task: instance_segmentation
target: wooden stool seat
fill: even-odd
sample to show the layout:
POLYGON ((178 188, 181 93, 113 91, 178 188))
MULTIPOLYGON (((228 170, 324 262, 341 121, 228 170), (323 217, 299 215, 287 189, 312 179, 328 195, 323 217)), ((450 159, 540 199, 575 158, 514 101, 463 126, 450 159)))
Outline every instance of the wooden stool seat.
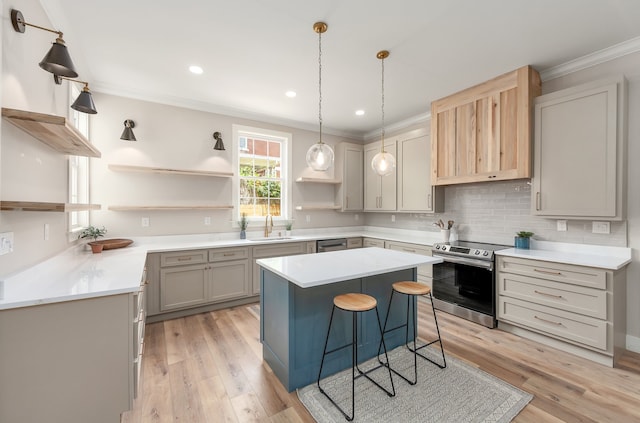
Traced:
POLYGON ((349 293, 343 294, 334 297, 334 305, 339 308, 346 311, 359 312, 371 310, 375 308, 377 304, 377 302, 375 298, 366 294, 356 293, 349 293))
POLYGON ((408 295, 424 295, 429 294, 431 290, 429 286, 415 282, 411 281, 403 281, 397 282, 392 285, 393 289, 397 292, 408 295))

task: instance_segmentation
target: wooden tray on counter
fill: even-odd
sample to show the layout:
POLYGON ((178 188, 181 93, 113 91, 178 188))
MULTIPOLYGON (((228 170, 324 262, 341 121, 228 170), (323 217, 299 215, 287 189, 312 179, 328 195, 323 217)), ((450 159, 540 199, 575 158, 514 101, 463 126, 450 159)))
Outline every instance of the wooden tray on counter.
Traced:
POLYGON ((133 243, 133 241, 129 239, 108 239, 104 240, 93 241, 88 244, 99 245, 103 245, 103 250, 107 250, 114 249, 123 248, 133 243))

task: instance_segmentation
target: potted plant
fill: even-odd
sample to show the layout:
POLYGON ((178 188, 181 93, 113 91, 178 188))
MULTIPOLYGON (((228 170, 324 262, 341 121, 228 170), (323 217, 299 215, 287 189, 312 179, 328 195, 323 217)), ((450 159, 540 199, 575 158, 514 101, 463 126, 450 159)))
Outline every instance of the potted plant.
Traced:
POLYGON ((78 234, 78 239, 84 239, 86 238, 93 239, 93 242, 88 243, 91 247, 93 254, 102 252, 103 248, 103 244, 95 242, 98 237, 103 237, 107 231, 104 226, 102 228, 98 228, 93 226, 89 226, 81 231, 79 235, 78 234))
POLYGON ((530 245, 530 238, 535 234, 532 232, 524 231, 520 231, 516 233, 515 242, 515 248, 524 249, 529 249, 530 245))
POLYGON ((287 236, 291 236, 291 233, 293 222, 292 220, 287 220, 285 223, 285 235, 287 236))
POLYGON ((249 221, 248 220, 246 213, 242 213, 241 216, 240 220, 238 222, 239 225, 241 230, 240 233, 240 239, 246 239, 246 230, 248 226, 249 221))

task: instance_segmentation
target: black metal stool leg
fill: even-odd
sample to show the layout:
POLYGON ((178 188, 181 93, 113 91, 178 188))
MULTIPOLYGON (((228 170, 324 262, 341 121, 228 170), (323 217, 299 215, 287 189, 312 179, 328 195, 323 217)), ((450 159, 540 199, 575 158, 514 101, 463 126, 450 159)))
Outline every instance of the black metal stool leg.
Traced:
POLYGON ((415 354, 432 363, 442 369, 446 368, 446 361, 444 353, 443 345, 440 333, 434 306, 433 305, 433 299, 431 293, 428 293, 431 304, 432 312, 433 310, 434 322, 436 327, 438 338, 411 351, 415 354), (443 360, 443 365, 418 352, 421 349, 429 346, 435 343, 439 343, 443 360))

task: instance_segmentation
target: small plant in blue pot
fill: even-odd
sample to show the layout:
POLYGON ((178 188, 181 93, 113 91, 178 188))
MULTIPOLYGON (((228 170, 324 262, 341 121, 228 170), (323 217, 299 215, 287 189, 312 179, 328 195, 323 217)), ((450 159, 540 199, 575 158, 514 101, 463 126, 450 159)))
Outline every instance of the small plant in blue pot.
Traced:
POLYGON ((530 238, 535 234, 532 232, 525 231, 521 231, 516 233, 515 242, 515 248, 524 249, 529 249, 530 247, 530 238))

